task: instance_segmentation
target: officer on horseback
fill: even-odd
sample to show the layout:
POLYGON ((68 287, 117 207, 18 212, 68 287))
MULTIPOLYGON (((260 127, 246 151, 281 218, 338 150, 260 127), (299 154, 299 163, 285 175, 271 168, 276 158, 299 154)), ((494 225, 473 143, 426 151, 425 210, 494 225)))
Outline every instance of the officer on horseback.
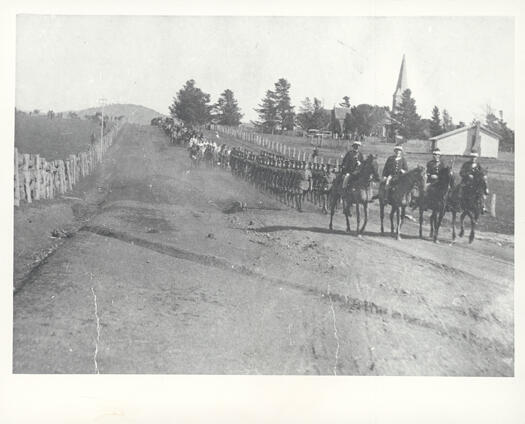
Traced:
POLYGON ((406 160, 402 154, 403 148, 399 145, 394 146, 394 153, 396 153, 388 158, 383 169, 382 178, 383 180, 380 185, 379 190, 379 196, 386 200, 388 197, 388 195, 391 185, 395 183, 398 177, 408 171, 408 168, 406 160))
MULTIPOLYGON (((461 199, 464 188, 472 185, 477 175, 483 175, 484 172, 482 167, 478 162, 478 153, 475 151, 471 151, 469 155, 469 160, 463 164, 460 170, 461 184, 460 182, 459 193, 461 199)), ((486 193, 484 193, 482 199, 482 208, 481 213, 485 214, 487 211, 485 207, 486 193)))
POLYGON ((358 175, 362 164, 364 162, 364 158, 362 154, 359 150, 362 142, 355 140, 352 145, 352 149, 344 156, 342 164, 344 177, 343 184, 343 189, 345 189, 352 178, 358 175))
POLYGON ((427 184, 432 184, 437 182, 439 177, 440 173, 444 167, 444 163, 440 160, 441 153, 439 148, 435 148, 432 152, 434 158, 428 162, 426 166, 427 184))

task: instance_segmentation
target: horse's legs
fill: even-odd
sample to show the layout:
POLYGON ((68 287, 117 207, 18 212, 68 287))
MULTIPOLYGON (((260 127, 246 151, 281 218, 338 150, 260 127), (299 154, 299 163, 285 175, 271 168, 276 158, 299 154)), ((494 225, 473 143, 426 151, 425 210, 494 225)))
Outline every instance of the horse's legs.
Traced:
POLYGON ((435 237, 434 241, 437 242, 439 228, 440 228, 445 211, 444 208, 440 208, 442 209, 440 210, 437 218, 437 224, 435 232, 435 237))
POLYGON ((356 219, 357 223, 356 232, 359 237, 360 233, 360 214, 359 205, 359 201, 357 201, 355 205, 356 205, 356 219))
POLYGON ((383 223, 384 217, 384 204, 380 199, 380 214, 381 230, 381 234, 384 234, 384 227, 383 223))
POLYGON ((329 229, 331 230, 333 229, 332 224, 334 214, 337 202, 338 202, 339 198, 337 194, 335 193, 334 192, 330 200, 330 218, 329 229))
POLYGON ((456 221, 456 211, 454 210, 452 210, 452 241, 455 241, 456 237, 456 231, 455 227, 456 221))
POLYGON ((346 200, 343 197, 343 210, 345 215, 346 223, 346 230, 348 233, 352 230, 350 229, 349 212, 351 207, 351 203, 350 203, 346 200))
POLYGON ((466 210, 461 213, 460 220, 460 230, 459 237, 463 237, 464 233, 464 219, 467 214, 466 210))
POLYGON ((423 226, 423 222, 424 214, 423 207, 420 206, 419 211, 419 237, 422 238, 423 236, 423 229, 422 231, 423 226))
POLYGON ((401 228, 400 220, 401 216, 400 212, 401 212, 399 207, 397 207, 396 210, 396 239, 399 240, 400 238, 400 226, 401 228))
POLYGON ((468 214, 471 220, 471 231, 469 237, 469 243, 471 243, 474 241, 475 233, 476 221, 477 221, 475 216, 472 215, 472 213, 470 213, 468 214))
POLYGON ((391 230, 391 232, 392 236, 394 233, 394 215, 396 212, 397 208, 393 206, 391 206, 390 216, 391 230))
POLYGON ((432 238, 434 237, 435 223, 436 216, 436 212, 433 208, 432 211, 430 218, 430 232, 429 237, 432 238))
POLYGON ((359 233, 362 234, 363 234, 367 224, 368 212, 368 203, 366 200, 363 204, 364 219, 362 228, 360 229, 359 233))

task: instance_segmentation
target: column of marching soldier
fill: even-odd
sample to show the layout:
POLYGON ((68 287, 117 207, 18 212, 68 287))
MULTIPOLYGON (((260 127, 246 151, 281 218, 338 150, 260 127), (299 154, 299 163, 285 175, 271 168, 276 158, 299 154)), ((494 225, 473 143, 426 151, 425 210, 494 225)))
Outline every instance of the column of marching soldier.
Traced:
POLYGON ((250 182, 260 190, 274 194, 279 200, 294 207, 300 212, 302 208, 302 201, 307 200, 321 207, 323 212, 327 213, 327 197, 340 169, 330 164, 321 164, 291 159, 271 152, 262 151, 258 153, 235 147, 230 149, 220 147, 219 154, 219 162, 222 166, 229 167, 233 175, 244 179, 250 182))

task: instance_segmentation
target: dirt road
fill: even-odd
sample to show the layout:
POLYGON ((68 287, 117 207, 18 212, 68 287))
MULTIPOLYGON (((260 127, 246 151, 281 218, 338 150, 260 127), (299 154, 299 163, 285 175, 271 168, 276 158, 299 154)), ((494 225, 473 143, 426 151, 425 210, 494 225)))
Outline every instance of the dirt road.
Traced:
POLYGON ((328 219, 312 206, 300 214, 221 169, 191 169, 184 149, 172 146, 157 128, 126 125, 99 173, 93 192, 86 202, 73 205, 74 210, 92 210, 92 217, 22 281, 14 297, 14 344, 13 365, 15 373, 105 373, 415 375, 509 376, 514 374, 513 242, 485 234, 471 246, 465 238, 454 245, 418 240, 416 225, 406 225, 407 236, 400 241, 378 235, 378 216, 374 210, 363 239, 344 233, 344 217, 336 215, 334 232, 327 231, 328 219), (235 200, 248 203, 248 211, 224 214, 223 210, 235 200))

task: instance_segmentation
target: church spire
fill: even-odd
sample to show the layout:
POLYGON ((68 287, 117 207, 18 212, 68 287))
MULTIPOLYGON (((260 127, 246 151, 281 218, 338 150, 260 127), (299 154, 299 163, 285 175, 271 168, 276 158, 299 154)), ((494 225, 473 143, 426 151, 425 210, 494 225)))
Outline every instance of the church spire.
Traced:
POLYGON ((401 66, 395 91, 393 95, 393 102, 392 111, 401 103, 402 97, 403 92, 408 88, 407 79, 406 64, 405 55, 403 55, 401 66))

